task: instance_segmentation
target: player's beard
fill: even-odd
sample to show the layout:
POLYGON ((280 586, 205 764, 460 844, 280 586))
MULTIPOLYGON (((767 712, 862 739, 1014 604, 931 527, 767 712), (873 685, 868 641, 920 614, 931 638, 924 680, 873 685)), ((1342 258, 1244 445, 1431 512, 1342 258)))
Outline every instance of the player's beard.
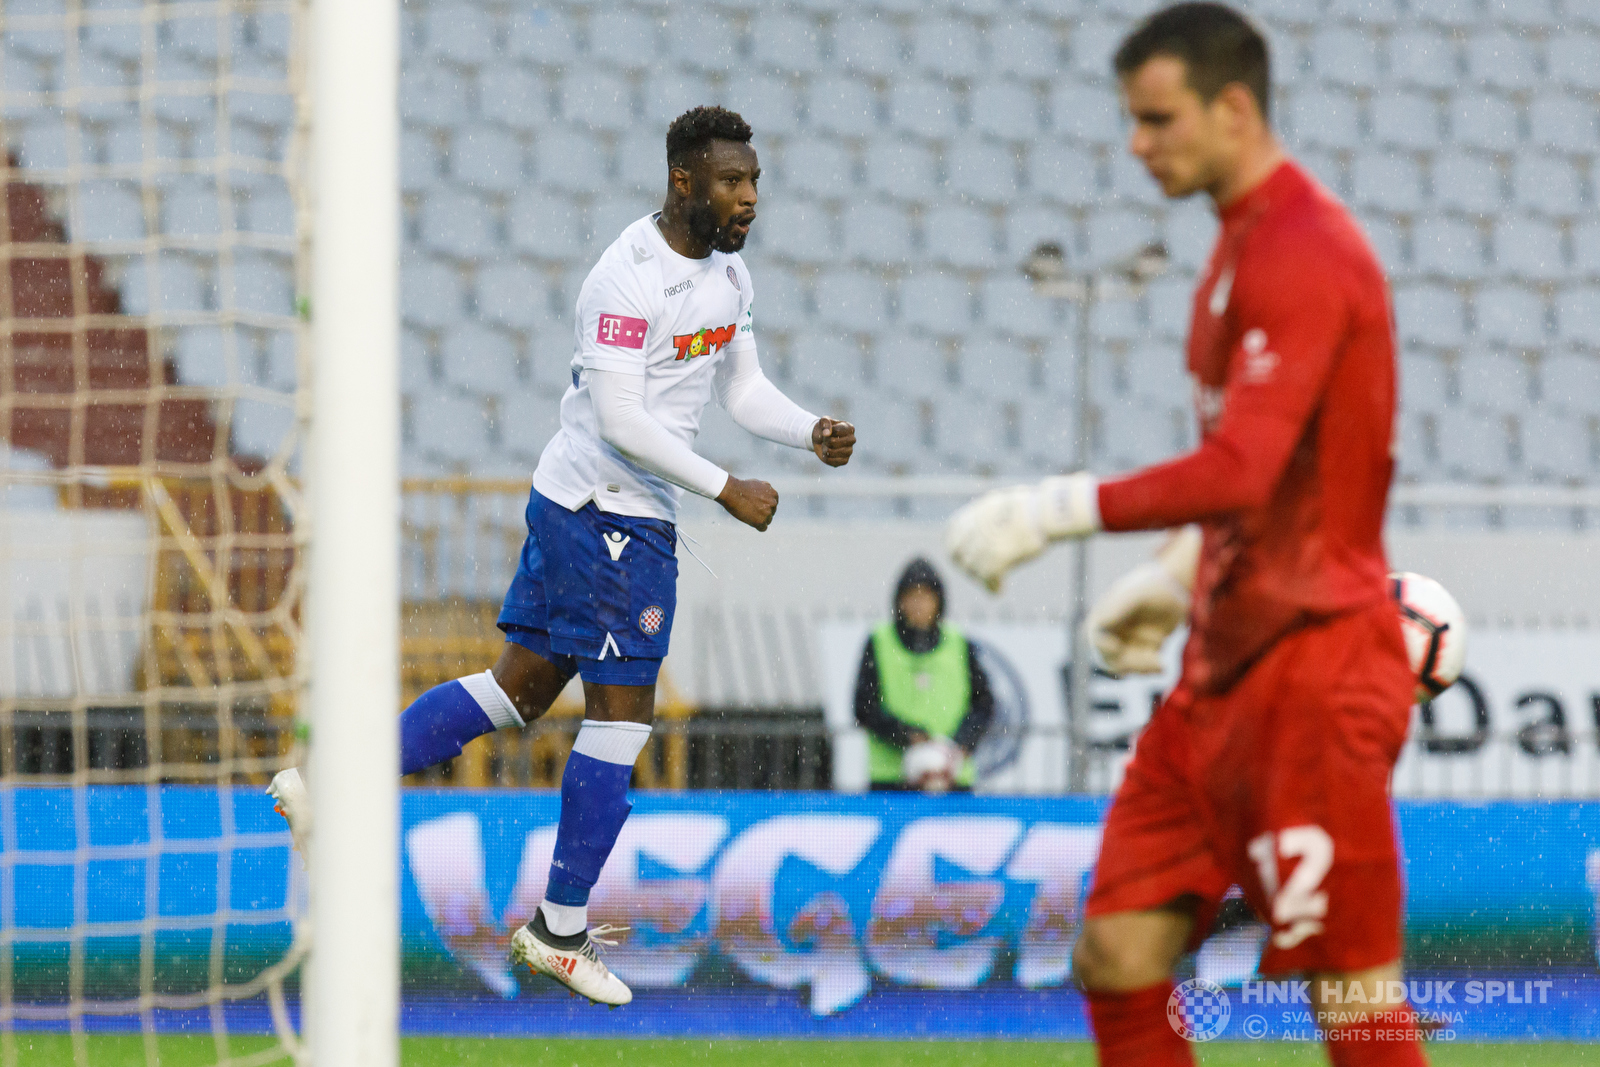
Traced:
POLYGON ((690 202, 686 216, 687 225, 691 235, 707 244, 715 251, 727 254, 740 251, 744 245, 747 235, 733 232, 734 218, 730 217, 726 222, 719 223, 715 209, 709 201, 690 202))

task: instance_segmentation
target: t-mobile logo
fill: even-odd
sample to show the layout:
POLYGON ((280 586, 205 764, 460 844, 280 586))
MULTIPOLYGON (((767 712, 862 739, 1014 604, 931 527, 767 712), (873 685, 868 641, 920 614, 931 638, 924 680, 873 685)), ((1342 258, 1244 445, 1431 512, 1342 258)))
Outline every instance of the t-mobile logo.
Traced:
POLYGON ((642 349, 648 325, 647 320, 612 314, 602 313, 599 318, 598 329, 596 339, 597 343, 633 349, 642 349))

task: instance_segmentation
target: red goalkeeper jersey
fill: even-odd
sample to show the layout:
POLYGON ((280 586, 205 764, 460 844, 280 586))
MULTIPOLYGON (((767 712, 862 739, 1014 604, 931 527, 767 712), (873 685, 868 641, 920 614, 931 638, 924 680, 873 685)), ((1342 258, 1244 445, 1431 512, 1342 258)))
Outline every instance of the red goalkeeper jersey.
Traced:
POLYGON ((1395 346, 1390 295, 1382 268, 1355 220, 1331 194, 1295 163, 1285 162, 1260 186, 1223 210, 1218 241, 1194 297, 1187 363, 1193 378, 1202 442, 1194 452, 1101 484, 1099 502, 1105 529, 1123 531, 1201 524, 1203 546, 1196 578, 1183 673, 1202 693, 1226 690, 1279 638, 1300 627, 1358 609, 1386 597, 1382 524, 1393 466, 1391 450, 1396 400, 1395 346))

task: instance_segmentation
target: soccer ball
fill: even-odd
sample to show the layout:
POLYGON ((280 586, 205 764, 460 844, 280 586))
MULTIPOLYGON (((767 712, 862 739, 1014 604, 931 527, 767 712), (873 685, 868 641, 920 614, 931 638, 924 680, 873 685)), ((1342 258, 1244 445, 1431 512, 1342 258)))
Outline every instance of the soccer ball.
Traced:
POLYGON ((1390 575, 1391 593, 1401 612, 1402 629, 1411 665, 1418 678, 1416 694, 1419 703, 1432 700, 1451 686, 1461 674, 1465 661, 1467 629, 1464 613, 1452 595, 1438 581, 1410 572, 1397 572, 1390 575))
POLYGON ((953 786, 960 771, 962 757, 959 748, 943 737, 910 745, 903 754, 902 769, 906 783, 927 793, 943 793, 953 786))

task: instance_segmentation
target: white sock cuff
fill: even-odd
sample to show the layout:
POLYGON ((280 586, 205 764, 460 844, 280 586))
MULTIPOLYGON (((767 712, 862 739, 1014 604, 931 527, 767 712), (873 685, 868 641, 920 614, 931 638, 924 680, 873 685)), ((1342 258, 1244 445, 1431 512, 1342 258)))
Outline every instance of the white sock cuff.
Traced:
POLYGON ((497 729, 514 727, 520 728, 526 725, 508 697, 497 683, 491 671, 487 670, 481 673, 462 677, 458 681, 476 701, 497 729))
POLYGON ((652 728, 647 724, 624 721, 606 722, 584 719, 581 724, 572 751, 600 761, 627 766, 633 766, 649 738, 652 728))

